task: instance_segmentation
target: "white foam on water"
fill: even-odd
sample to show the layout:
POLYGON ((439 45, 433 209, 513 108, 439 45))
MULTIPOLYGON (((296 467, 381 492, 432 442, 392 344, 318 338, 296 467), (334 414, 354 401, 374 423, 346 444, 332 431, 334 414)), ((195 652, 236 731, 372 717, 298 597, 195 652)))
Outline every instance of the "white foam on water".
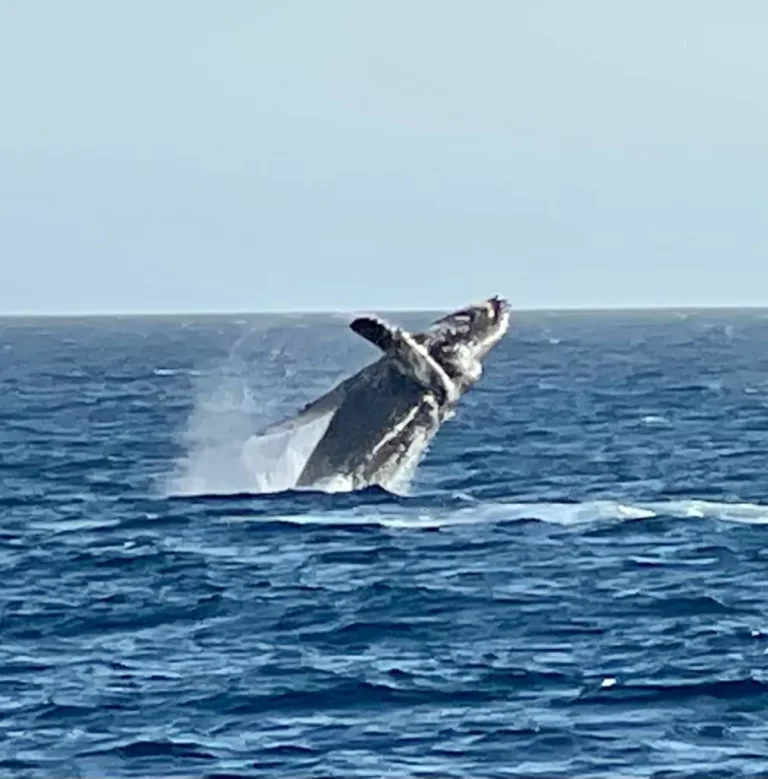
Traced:
POLYGON ((169 377, 181 375, 185 375, 195 377, 202 375, 201 371, 190 369, 181 369, 160 367, 153 370, 153 374, 159 377, 169 377))
POLYGON ((311 490, 325 492, 330 494, 339 493, 345 493, 354 491, 354 486, 352 477, 345 475, 337 475, 315 483, 311 490))
POLYGON ((632 503, 619 501, 589 501, 575 504, 553 503, 527 503, 497 502, 481 505, 474 509, 462 508, 462 512, 474 511, 479 521, 499 522, 526 519, 536 519, 545 522, 567 526, 591 524, 608 521, 638 521, 662 516, 683 519, 715 519, 723 521, 752 524, 768 524, 768 505, 745 503, 731 503, 691 499, 689 500, 632 503))
POLYGON ((691 499, 663 503, 651 504, 659 514, 692 519, 700 518, 713 519, 745 524, 768 524, 768 505, 743 502, 733 503, 691 499))
MULTIPOLYGON (((568 527, 587 526, 608 521, 616 522, 637 521, 663 516, 689 520, 708 519, 747 524, 768 524, 768 505, 691 500, 672 501, 636 504, 609 500, 572 503, 543 502, 539 503, 503 501, 479 502, 458 507, 432 508, 421 505, 412 508, 405 504, 367 506, 363 504, 347 509, 298 515, 270 516, 269 521, 283 521, 297 524, 354 525, 377 525, 390 528, 411 529, 422 529, 479 524, 497 524, 533 520, 568 527)), ((264 517, 241 517, 238 521, 263 521, 264 517)))

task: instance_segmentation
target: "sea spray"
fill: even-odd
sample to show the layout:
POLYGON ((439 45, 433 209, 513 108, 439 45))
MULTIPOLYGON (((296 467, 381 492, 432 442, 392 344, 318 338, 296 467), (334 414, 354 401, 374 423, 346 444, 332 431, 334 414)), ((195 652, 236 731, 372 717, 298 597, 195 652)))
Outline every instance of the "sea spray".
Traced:
MULTIPOLYGON (((168 495, 188 495, 245 493, 262 494, 294 489, 306 462, 327 428, 332 415, 328 414, 291 429, 268 435, 259 433, 282 415, 287 415, 304 401, 285 380, 294 378, 295 369, 287 369, 277 362, 284 355, 274 350, 260 360, 247 360, 241 353, 244 340, 242 335, 234 344, 225 360, 212 371, 199 379, 195 402, 180 437, 184 454, 175 465, 172 474, 162 480, 160 491, 168 495), (254 366, 258 366, 259 384, 270 374, 273 383, 268 392, 251 390, 254 366)), ((332 491, 344 489, 338 485, 332 491)), ((321 393, 330 387, 321 387, 321 393)))

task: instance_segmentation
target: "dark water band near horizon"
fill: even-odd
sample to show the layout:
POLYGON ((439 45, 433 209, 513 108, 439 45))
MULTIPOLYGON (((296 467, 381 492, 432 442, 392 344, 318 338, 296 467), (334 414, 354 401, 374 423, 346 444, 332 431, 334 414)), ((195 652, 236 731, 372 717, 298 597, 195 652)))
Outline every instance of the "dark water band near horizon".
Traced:
MULTIPOLYGON (((287 490, 305 441, 264 445, 253 432, 301 405, 377 356, 338 316, 220 316, 0 319, 0 558, 5 581, 0 596, 0 777, 82 777, 731 777, 768 775, 768 543, 768 311, 514 313, 511 332, 486 362, 486 374, 438 435, 405 492, 304 493, 287 490)), ((415 327, 428 321, 424 315, 401 314, 400 323, 415 327)))

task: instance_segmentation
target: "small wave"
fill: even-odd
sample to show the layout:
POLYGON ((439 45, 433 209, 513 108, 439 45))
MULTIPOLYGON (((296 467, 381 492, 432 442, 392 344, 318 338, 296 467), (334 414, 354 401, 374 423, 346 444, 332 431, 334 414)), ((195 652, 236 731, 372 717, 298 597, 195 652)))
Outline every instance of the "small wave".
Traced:
POLYGON ((603 683, 597 690, 588 690, 579 695, 576 702, 585 703, 604 703, 611 704, 635 701, 654 701, 657 705, 663 702, 673 702, 693 697, 707 697, 723 699, 754 697, 768 694, 768 684, 752 677, 731 680, 695 681, 665 684, 627 684, 615 683, 607 685, 603 683))
POLYGON ((40 766, 36 763, 15 758, 0 759, 0 769, 6 769, 11 772, 32 771, 38 770, 40 766))
POLYGON ((110 749, 93 751, 84 753, 84 756, 102 756, 112 754, 116 754, 125 759, 134 759, 164 757, 206 760, 214 760, 215 756, 201 747, 197 742, 186 742, 166 740, 139 740, 125 743, 110 749))
POLYGON ((240 693, 218 694, 197 701, 197 705, 211 708, 230 715, 247 716, 256 713, 262 716, 267 713, 296 710, 313 710, 331 707, 337 710, 386 707, 410 707, 415 705, 440 703, 464 705, 477 703, 482 704, 494 700, 494 690, 460 687, 452 689, 419 688, 402 684, 399 673, 391 672, 377 681, 349 679, 332 679, 305 689, 287 689, 258 694, 240 693))

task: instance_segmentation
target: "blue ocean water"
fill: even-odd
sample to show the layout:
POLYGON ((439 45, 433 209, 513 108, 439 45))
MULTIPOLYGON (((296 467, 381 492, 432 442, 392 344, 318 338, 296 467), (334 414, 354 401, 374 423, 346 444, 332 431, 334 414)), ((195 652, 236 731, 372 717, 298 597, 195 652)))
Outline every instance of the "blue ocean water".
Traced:
MULTIPOLYGON (((439 434, 403 496, 379 490, 330 494, 283 491, 300 441, 279 453, 265 450, 252 435, 377 356, 346 328, 346 319, 323 316, 16 319, 0 320, 0 564, 0 775, 4 777, 696 777, 768 776, 768 475, 768 315, 757 311, 531 314, 517 315, 507 339, 489 356, 484 377, 439 434)), ((417 327, 428 315, 392 316, 417 327)))

